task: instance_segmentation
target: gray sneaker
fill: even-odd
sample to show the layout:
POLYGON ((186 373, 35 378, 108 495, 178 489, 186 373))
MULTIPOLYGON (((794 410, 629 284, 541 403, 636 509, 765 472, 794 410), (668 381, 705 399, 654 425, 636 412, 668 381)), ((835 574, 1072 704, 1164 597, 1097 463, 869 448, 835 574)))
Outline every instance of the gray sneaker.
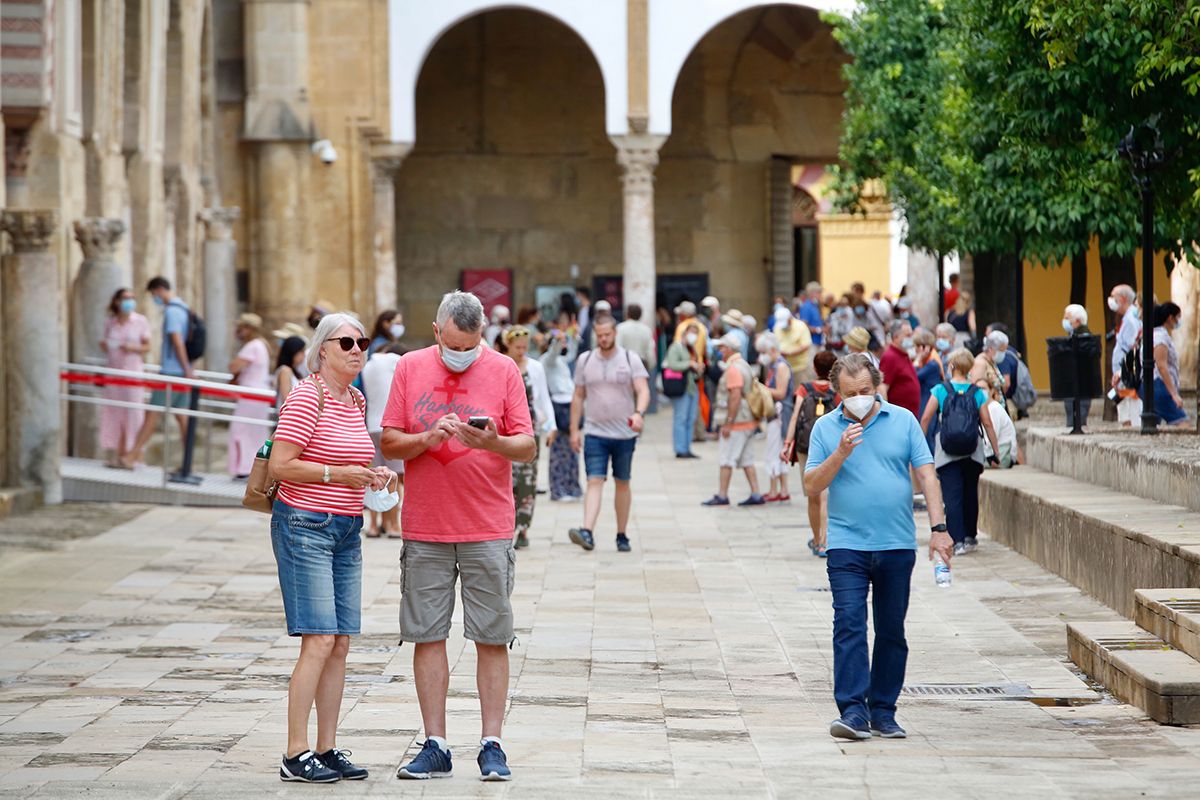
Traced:
POLYGON ((967 551, 965 543, 959 542, 960 543, 955 543, 953 551, 953 556, 958 556, 966 554, 969 551, 967 551))
POLYGON ((978 546, 977 539, 976 537, 969 536, 964 539, 964 547, 966 553, 971 553, 976 551, 978 546))

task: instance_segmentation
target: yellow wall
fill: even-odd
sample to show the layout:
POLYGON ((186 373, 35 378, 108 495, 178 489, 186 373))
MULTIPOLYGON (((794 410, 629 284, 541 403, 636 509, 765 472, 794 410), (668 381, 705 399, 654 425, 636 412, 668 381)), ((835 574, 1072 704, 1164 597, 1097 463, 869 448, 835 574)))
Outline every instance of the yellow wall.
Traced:
MULTIPOLYGON (((1071 262, 1068 258, 1061 265, 1049 268, 1026 261, 1024 282, 1026 349, 1025 357, 1035 385, 1041 391, 1049 391, 1049 374, 1045 340, 1050 337, 1063 335, 1061 324, 1064 309, 1070 300, 1071 262)), ((1105 305, 1110 287, 1103 287, 1098 242, 1094 238, 1087 254, 1087 268, 1086 307, 1088 314, 1089 327, 1097 336, 1105 333, 1105 305)), ((1163 253, 1155 256, 1155 293, 1160 301, 1170 297, 1170 280, 1166 270, 1163 253)), ((1133 287, 1140 292, 1141 281, 1140 254, 1139 250, 1135 259, 1138 284, 1133 287)))
POLYGON ((851 283, 860 282, 870 291, 890 286, 890 255, 891 241, 889 229, 890 214, 873 213, 866 215, 818 215, 819 279, 824 288, 839 295, 850 290, 851 283))

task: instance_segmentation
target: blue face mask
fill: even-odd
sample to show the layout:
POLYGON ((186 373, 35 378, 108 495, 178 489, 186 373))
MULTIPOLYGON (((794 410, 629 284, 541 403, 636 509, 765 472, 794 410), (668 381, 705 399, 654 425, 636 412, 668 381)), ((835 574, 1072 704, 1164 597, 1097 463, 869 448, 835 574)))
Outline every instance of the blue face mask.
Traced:
POLYGON ((940 352, 944 352, 950 349, 951 345, 950 341, 942 338, 938 338, 935 342, 936 347, 940 352))
POLYGON ((165 306, 165 302, 160 296, 156 295, 152 295, 153 302, 156 306, 161 307, 165 306))
POLYGON ((901 348, 907 351, 910 351, 914 349, 914 340, 911 338, 904 338, 901 343, 901 348))
POLYGON ((120 311, 127 314, 133 312, 136 308, 136 301, 131 298, 125 298, 120 301, 119 306, 120 311))

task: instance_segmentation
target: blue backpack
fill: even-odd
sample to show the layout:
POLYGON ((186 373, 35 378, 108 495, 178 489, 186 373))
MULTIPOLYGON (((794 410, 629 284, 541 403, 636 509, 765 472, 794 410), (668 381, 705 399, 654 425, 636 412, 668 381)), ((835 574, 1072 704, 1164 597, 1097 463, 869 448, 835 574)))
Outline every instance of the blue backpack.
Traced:
POLYGON ((979 410, 975 400, 975 387, 970 387, 967 391, 960 393, 952 385, 949 380, 943 384, 946 391, 946 398, 943 403, 939 423, 939 435, 943 451, 949 456, 969 456, 975 452, 979 441, 979 410))

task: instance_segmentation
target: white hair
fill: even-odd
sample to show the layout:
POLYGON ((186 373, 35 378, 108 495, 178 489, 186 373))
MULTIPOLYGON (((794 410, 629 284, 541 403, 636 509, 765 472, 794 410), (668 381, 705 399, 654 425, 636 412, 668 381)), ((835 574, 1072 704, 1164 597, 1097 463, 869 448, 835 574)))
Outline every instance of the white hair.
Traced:
POLYGON ((1088 314, 1086 308, 1078 304, 1068 304, 1064 311, 1064 317, 1076 321, 1081 325, 1086 325, 1088 321, 1088 314))
POLYGON ((1009 345, 1009 339, 1007 335, 999 331, 994 331, 986 335, 985 340, 985 345, 987 349, 993 349, 998 350, 1009 345))
POLYGON ((439 306, 436 316, 436 320, 439 330, 444 329, 448 321, 453 320, 456 327, 464 333, 480 333, 484 328, 485 317, 482 303, 478 297, 470 292, 456 291, 445 294, 439 306))
POLYGON ((1121 285, 1115 287, 1113 291, 1123 297, 1132 304, 1137 298, 1137 293, 1130 285, 1121 285))
POLYGON ((322 366, 321 350, 324 343, 340 328, 345 325, 350 325, 358 330, 363 337, 368 336, 362 322, 352 315, 347 313, 331 313, 323 316, 315 331, 312 344, 308 351, 306 358, 306 364, 310 373, 319 373, 322 366))
POLYGON ((778 338, 774 333, 766 332, 758 335, 755 341, 756 350, 761 353, 776 352, 780 351, 780 343, 778 338))

